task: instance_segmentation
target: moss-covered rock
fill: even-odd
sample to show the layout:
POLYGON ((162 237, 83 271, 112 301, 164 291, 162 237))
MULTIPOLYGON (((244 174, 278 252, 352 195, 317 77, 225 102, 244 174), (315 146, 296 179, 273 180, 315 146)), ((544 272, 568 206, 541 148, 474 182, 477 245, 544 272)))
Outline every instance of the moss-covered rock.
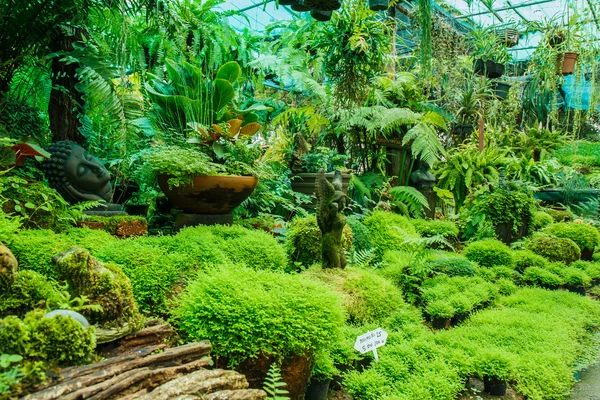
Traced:
POLYGON ((464 251, 465 256, 470 260, 476 262, 480 265, 486 267, 491 267, 504 265, 505 266, 511 266, 513 263, 513 257, 512 252, 508 246, 498 240, 491 239, 484 240, 473 242, 466 247, 464 251))
POLYGON ((557 237, 570 239, 576 243, 581 250, 588 249, 593 251, 594 248, 600 244, 600 234, 596 227, 583 223, 574 222, 570 223, 559 223, 553 224, 547 227, 544 232, 557 237))
POLYGON ((65 300, 65 296, 54 283, 49 281, 42 275, 34 271, 25 270, 17 272, 15 281, 0 292, 0 318, 11 315, 22 317, 29 312, 37 308, 43 309, 59 307, 65 300))
POLYGON ((527 243, 527 248, 535 253, 544 257, 551 261, 559 261, 568 264, 581 258, 581 251, 578 245, 571 239, 539 234, 535 236, 527 243))
POLYGON ((5 290, 9 286, 15 281, 17 275, 17 271, 18 263, 15 257, 10 249, 0 243, 0 290, 5 290))
POLYGON ((541 211, 536 211, 532 213, 532 217, 528 227, 530 234, 538 231, 553 223, 554 219, 551 215, 545 212, 541 211))
POLYGON ((71 249, 54 257, 53 262, 59 275, 69 283, 69 287, 74 297, 87 297, 91 304, 98 305, 103 309, 88 308, 80 312, 93 324, 97 324, 104 327, 121 326, 129 326, 133 331, 141 324, 141 318, 134 300, 130 281, 119 268, 111 264, 102 264, 92 256, 87 250, 76 247, 72 247, 71 249))

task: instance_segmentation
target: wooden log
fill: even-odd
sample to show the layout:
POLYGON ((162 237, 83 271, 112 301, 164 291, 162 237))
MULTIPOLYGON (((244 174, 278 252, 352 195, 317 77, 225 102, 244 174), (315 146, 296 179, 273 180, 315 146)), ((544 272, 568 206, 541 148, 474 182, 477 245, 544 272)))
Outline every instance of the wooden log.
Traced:
POLYGON ((263 390, 255 389, 246 389, 244 390, 225 390, 212 393, 208 394, 202 398, 204 400, 261 400, 266 398, 267 394, 263 390))
POLYGON ((203 369, 170 381, 141 397, 140 400, 167 400, 179 396, 192 394, 207 394, 223 390, 227 390, 246 389, 249 385, 244 376, 234 371, 228 371, 219 369, 211 370, 203 369))
POLYGON ((119 348, 128 348, 145 347, 149 345, 155 345, 159 344, 166 339, 174 335, 174 331, 169 324, 162 324, 160 325, 152 326, 141 330, 133 334, 122 339, 119 344, 119 348))
POLYGON ((168 349, 162 353, 149 355, 144 357, 113 364, 105 368, 99 369, 94 368, 94 371, 85 375, 72 379, 65 380, 57 385, 47 388, 35 393, 24 396, 22 400, 54 400, 81 389, 104 381, 122 373, 138 368, 147 367, 152 369, 169 366, 185 364, 203 357, 209 354, 211 349, 210 343, 206 341, 202 341, 168 349))
POLYGON ((116 385, 125 380, 127 380, 132 376, 145 372, 149 371, 148 367, 129 371, 99 383, 98 384, 83 388, 70 394, 61 397, 61 400, 71 400, 86 399, 101 391, 105 388, 109 388, 116 385))

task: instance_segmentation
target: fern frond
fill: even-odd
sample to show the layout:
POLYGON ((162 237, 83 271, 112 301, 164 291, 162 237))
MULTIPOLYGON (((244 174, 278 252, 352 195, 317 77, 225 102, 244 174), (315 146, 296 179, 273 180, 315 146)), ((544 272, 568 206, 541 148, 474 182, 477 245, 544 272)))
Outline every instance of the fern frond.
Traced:
POLYGON ((270 367, 267 373, 263 387, 263 389, 267 394, 266 399, 271 400, 290 400, 289 396, 285 396, 290 393, 281 387, 286 386, 286 383, 282 381, 282 377, 281 375, 280 368, 277 364, 273 363, 270 367))
POLYGON ((394 200, 399 201, 403 203, 407 206, 408 210, 412 215, 419 216, 423 211, 425 209, 429 210, 430 208, 426 197, 415 188, 408 186, 397 186, 390 189, 390 194, 394 200))

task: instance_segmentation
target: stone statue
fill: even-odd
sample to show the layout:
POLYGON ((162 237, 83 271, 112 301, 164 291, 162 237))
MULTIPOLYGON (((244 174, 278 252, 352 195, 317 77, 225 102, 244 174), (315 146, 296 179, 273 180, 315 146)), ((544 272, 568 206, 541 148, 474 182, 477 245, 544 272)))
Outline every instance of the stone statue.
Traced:
POLYGON ((15 281, 17 274, 18 263, 15 257, 9 248, 0 243, 0 288, 5 288, 11 285, 15 281))
POLYGON ((305 162, 304 157, 310 152, 311 148, 310 144, 307 141, 301 133, 297 133, 293 135, 293 151, 291 159, 291 163, 290 168, 293 173, 301 173, 306 172, 305 167, 304 168, 305 162))
POLYGON ((417 190, 425 196, 429 205, 429 210, 425 210, 426 217, 434 218, 437 199, 437 193, 433 190, 437 178, 429 171, 429 165, 421 159, 418 164, 419 168, 410 174, 410 180, 411 186, 415 187, 417 190))
POLYGON ((94 201, 103 200, 110 203, 113 195, 113 189, 110 180, 110 174, 101 162, 76 143, 69 141, 60 141, 53 144, 46 149, 52 156, 43 163, 43 169, 51 187, 55 189, 69 202, 73 204, 84 201, 94 201))
POLYGON ((318 225, 322 233, 322 268, 343 268, 347 265, 342 245, 342 235, 343 229, 346 224, 346 217, 341 213, 346 204, 346 197, 342 190, 342 176, 339 170, 334 173, 333 184, 329 183, 325 176, 325 172, 322 168, 318 173, 316 194, 317 198, 317 205, 316 209, 318 225))

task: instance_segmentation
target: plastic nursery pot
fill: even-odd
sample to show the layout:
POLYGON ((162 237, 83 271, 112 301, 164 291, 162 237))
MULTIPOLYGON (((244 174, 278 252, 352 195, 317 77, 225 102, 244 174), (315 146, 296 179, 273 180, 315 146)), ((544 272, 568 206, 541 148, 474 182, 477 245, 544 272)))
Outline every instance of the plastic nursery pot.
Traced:
POLYGON ((588 261, 592 261, 593 259, 594 249, 586 248, 582 248, 581 251, 581 260, 588 261))
POLYGON ((506 394, 507 386, 506 382, 502 380, 495 378, 489 378, 485 377, 484 380, 484 392, 485 392, 491 395, 498 396, 503 396, 506 394))
POLYGON ((148 213, 149 207, 148 205, 125 205, 125 210, 129 215, 140 216, 146 217, 148 213))
POLYGON ((327 11, 333 11, 341 8, 342 2, 341 0, 304 0, 305 5, 314 10, 327 11))
POLYGON ((326 400, 328 395, 331 380, 320 381, 312 378, 305 394, 305 400, 326 400))
POLYGON ((498 99, 502 100, 506 99, 507 96, 511 86, 507 83, 503 82, 494 82, 492 85, 493 90, 495 95, 498 99))
POLYGON ((296 3, 296 0, 279 0, 279 5, 284 6, 292 5, 296 3))
POLYGON ((325 22, 330 20, 332 16, 332 11, 326 11, 314 9, 313 8, 310 12, 311 17, 316 20, 318 21, 325 22))
POLYGON ((558 56, 556 70, 557 68, 557 74, 568 75, 572 74, 574 71, 575 65, 578 57, 578 53, 567 52, 558 56))
POLYGON ((389 7, 389 0, 369 0, 369 8, 373 11, 380 11, 387 10, 389 7))
POLYGON ((505 67, 503 64, 497 63, 491 60, 484 61, 483 59, 478 59, 474 61, 474 71, 476 74, 485 76, 488 78, 498 78, 502 76, 504 72, 505 67))
POLYGON ((437 317, 439 318, 433 318, 432 323, 432 327, 437 330, 445 329, 449 326, 450 322, 450 318, 441 318, 437 317))
POLYGON ((469 313, 465 312, 461 313, 458 313, 452 317, 451 321, 450 322, 452 326, 458 325, 459 324, 465 320, 468 317, 469 313))
POLYGON ((307 5, 306 4, 305 0, 295 0, 291 6, 292 10, 299 12, 307 12, 311 10, 311 8, 307 5))

